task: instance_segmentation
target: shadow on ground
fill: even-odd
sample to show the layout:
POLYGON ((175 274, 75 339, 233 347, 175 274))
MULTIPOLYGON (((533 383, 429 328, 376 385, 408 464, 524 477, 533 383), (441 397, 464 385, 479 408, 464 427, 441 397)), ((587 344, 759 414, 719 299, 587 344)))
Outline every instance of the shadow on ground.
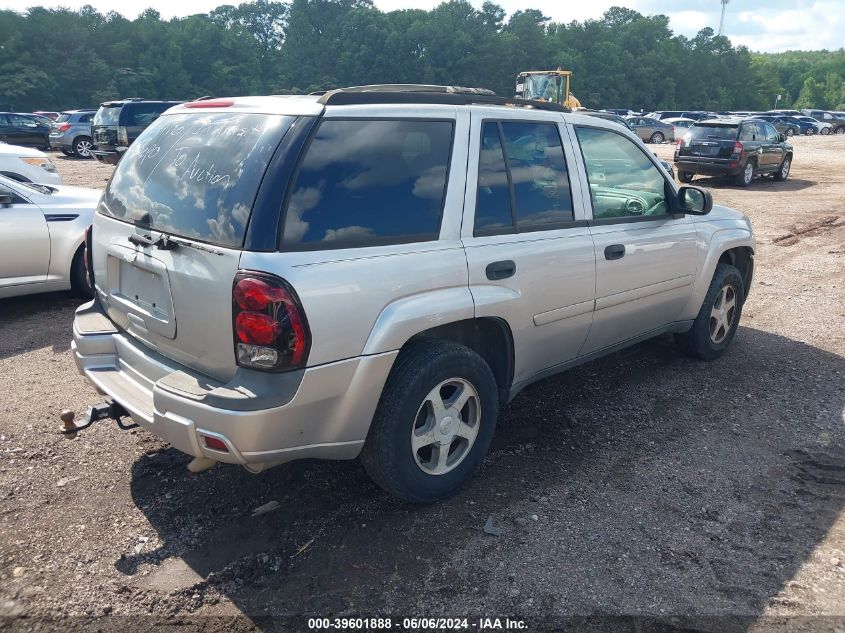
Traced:
POLYGON ((845 500, 845 453, 841 426, 845 393, 845 359, 798 341, 743 327, 729 355, 707 364, 679 357, 668 338, 645 343, 532 386, 503 410, 491 452, 478 476, 456 497, 434 506, 414 507, 392 500, 370 482, 357 462, 287 464, 254 477, 238 467, 220 466, 197 477, 186 474, 187 457, 171 449, 148 453, 133 466, 132 495, 165 545, 116 564, 129 577, 142 565, 153 564, 152 573, 128 581, 161 593, 222 593, 261 627, 260 616, 403 613, 432 615, 521 613, 535 615, 641 614, 662 617, 677 614, 758 616, 810 556, 841 511, 845 500), (489 516, 503 532, 499 538, 484 534, 482 527, 489 516), (257 517, 250 511, 274 499, 280 509, 257 517))
POLYGON ((0 327, 4 331, 3 343, 0 347, 0 359, 6 358, 48 346, 58 353, 69 349, 72 336, 71 326, 75 309, 85 301, 69 292, 57 292, 0 299, 0 327))

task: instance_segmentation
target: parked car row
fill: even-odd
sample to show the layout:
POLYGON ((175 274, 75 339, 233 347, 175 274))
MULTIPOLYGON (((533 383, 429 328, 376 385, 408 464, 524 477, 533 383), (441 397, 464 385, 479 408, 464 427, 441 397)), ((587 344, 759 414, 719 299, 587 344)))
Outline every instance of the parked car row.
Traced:
POLYGON ((68 156, 84 158, 94 157, 102 162, 116 164, 122 155, 140 133, 165 110, 180 102, 176 101, 150 101, 136 98, 104 102, 99 109, 83 109, 67 110, 60 113, 49 112, 31 113, 0 113, 0 141, 21 146, 57 150, 68 156))

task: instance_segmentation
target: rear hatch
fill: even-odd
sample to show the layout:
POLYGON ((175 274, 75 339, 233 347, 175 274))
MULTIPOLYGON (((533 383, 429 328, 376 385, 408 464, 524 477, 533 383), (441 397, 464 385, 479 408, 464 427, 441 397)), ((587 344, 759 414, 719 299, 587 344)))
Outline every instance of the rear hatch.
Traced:
POLYGON ((734 146, 737 140, 738 130, 738 123, 709 121, 698 122, 688 128, 688 132, 683 136, 683 143, 679 143, 678 159, 730 159, 734 151, 734 146))
POLYGON ((130 146, 105 190, 93 223, 93 258, 97 290, 110 318, 125 332, 169 358, 220 380, 228 379, 236 372, 232 328, 232 287, 255 198, 269 161, 296 117, 236 111, 226 112, 183 109, 159 118, 130 146))
POLYGON ((99 148, 114 147, 117 143, 117 130, 120 113, 123 103, 121 102, 108 102, 103 103, 95 115, 92 124, 92 135, 93 143, 99 148))

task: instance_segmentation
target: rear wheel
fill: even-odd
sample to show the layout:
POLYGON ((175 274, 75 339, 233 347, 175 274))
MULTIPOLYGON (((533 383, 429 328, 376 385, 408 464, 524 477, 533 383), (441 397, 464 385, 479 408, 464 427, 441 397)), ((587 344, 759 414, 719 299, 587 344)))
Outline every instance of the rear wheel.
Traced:
POLYGON ((845 134, 845 126, 839 126, 841 127, 837 127, 835 131, 836 134, 845 134))
POLYGON ((83 137, 85 136, 76 138, 73 145, 73 153, 78 156, 84 158, 91 158, 92 140, 88 137, 83 137))
POLYGON ((789 137, 795 136, 794 135, 795 133, 793 129, 791 128, 787 128, 786 132, 786 136, 789 137))
POLYGON ((453 495, 473 473, 488 450, 494 431, 498 410, 497 384, 489 366, 475 351, 453 342, 430 340, 413 344, 399 354, 380 399, 361 457, 365 470, 378 485, 395 496, 414 503, 428 503, 453 495))
POLYGON ((791 164, 792 156, 786 156, 780 166, 778 170, 773 175, 774 179, 778 181, 783 181, 787 180, 791 168, 791 164))
POLYGON ((755 164, 753 159, 749 159, 745 164, 742 169, 735 177, 735 182, 738 186, 745 187, 749 186, 753 180, 755 164))
POLYGON ((702 306, 691 329, 685 333, 675 335, 675 340, 681 350, 687 354, 706 360, 714 360, 725 352, 734 338, 740 319, 745 294, 743 281, 740 273, 735 267, 724 263, 719 263, 717 267, 702 306))
POLYGON ((829 135, 830 133, 830 129, 829 127, 825 127, 821 129, 819 133, 822 135, 829 135))
POLYGON ((680 182, 685 183, 691 183, 695 175, 690 172, 678 171, 678 178, 680 182))
POLYGON ((659 144, 664 142, 665 138, 665 137, 662 133, 658 131, 653 133, 650 138, 650 142, 652 143, 659 144))

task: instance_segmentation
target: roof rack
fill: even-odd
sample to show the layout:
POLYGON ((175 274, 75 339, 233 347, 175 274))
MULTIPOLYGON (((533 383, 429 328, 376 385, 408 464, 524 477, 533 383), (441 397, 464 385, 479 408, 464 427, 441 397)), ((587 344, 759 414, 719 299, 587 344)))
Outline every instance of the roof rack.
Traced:
POLYGON ((529 108, 540 110, 570 113, 570 109, 553 102, 515 98, 510 99, 498 96, 488 89, 416 84, 376 84, 378 85, 359 86, 326 91, 320 91, 310 94, 321 95, 317 102, 323 105, 395 104, 497 105, 529 108))

